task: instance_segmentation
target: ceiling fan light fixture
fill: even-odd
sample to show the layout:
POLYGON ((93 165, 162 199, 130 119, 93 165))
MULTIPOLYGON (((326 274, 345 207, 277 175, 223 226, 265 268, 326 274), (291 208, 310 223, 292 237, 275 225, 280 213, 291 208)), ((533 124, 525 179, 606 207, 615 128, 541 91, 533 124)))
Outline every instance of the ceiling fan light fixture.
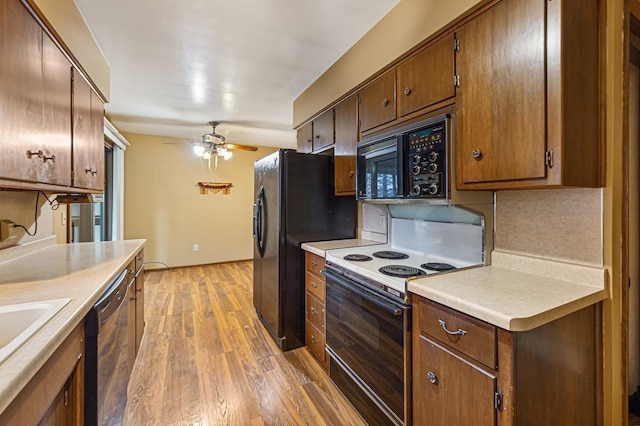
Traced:
POLYGON ((233 154, 232 152, 228 151, 226 151, 223 155, 224 159, 227 160, 231 158, 233 154))
POLYGON ((207 160, 211 159, 212 155, 211 151, 207 150, 203 152, 202 157, 202 158, 207 160))
POLYGON ((201 145, 197 145, 193 147, 194 153, 199 157, 203 157, 203 155, 205 151, 205 147, 201 145))

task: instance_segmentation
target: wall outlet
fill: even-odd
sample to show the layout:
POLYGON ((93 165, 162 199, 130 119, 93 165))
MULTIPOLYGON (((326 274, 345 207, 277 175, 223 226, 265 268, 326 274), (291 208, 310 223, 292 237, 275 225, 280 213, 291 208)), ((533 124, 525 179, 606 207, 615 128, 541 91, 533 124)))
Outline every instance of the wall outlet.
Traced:
POLYGON ((194 252, 198 252, 199 250, 199 246, 198 244, 194 244, 193 246, 193 250, 194 252))
POLYGON ((63 226, 67 224, 67 213, 66 211, 62 211, 61 214, 61 225, 63 225, 63 226))
POLYGON ((17 230, 14 226, 14 222, 7 220, 0 220, 0 241, 4 241, 10 239, 15 238, 17 234, 17 230))

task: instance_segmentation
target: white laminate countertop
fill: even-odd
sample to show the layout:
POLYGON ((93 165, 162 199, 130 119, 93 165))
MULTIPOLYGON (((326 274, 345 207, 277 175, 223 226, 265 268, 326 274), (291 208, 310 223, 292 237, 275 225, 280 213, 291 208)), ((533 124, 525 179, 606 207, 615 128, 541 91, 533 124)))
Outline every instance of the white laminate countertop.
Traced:
POLYGON ((409 281, 408 291, 447 306, 509 331, 527 331, 606 299, 608 295, 606 276, 606 269, 602 268, 572 264, 508 253, 493 251, 492 256, 492 265, 430 276, 409 281))
POLYGON ((343 240, 335 240, 312 242, 303 243, 300 247, 304 250, 315 254, 324 258, 326 250, 371 245, 382 243, 376 241, 364 239, 345 239, 343 240))
POLYGON ((0 306, 30 302, 64 298, 72 300, 46 323, 29 339, 4 361, 0 363, 0 414, 7 407, 71 332, 77 326, 120 271, 124 269, 147 241, 140 239, 111 242, 46 245, 28 253, 16 246, 17 258, 7 260, 5 255, 0 263, 0 306))

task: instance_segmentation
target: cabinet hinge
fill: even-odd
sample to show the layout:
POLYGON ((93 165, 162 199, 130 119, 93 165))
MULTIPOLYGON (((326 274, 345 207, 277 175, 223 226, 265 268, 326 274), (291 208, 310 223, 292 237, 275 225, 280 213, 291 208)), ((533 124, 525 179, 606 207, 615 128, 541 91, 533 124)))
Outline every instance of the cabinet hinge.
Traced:
POLYGON ((454 52, 459 52, 460 48, 460 41, 458 37, 455 37, 454 40, 454 52))
POLYGON ((502 412, 504 408, 503 405, 503 392, 500 388, 498 391, 494 393, 494 408, 500 412, 502 412))
POLYGON ((64 393, 64 406, 68 406, 69 404, 69 399, 68 390, 65 390, 64 393))
POLYGON ((551 148, 550 150, 546 151, 545 156, 545 164, 548 168, 552 168, 554 166, 554 162, 553 157, 554 152, 551 148))
POLYGON ((459 74, 455 74, 454 77, 454 86, 456 87, 460 87, 460 78, 459 74))

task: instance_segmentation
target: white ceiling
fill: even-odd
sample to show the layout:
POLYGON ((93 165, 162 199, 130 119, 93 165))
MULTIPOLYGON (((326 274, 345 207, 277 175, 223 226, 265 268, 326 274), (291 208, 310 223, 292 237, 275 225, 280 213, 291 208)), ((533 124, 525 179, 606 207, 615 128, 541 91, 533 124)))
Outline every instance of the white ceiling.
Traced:
POLYGON ((107 116, 120 131, 198 140, 212 129, 206 124, 214 119, 222 124, 216 129, 232 143, 295 148, 295 133, 292 129, 292 101, 315 80, 393 7, 399 0, 191 0, 181 2, 170 0, 75 0, 88 25, 111 67, 111 85, 110 102, 106 107, 107 116))

